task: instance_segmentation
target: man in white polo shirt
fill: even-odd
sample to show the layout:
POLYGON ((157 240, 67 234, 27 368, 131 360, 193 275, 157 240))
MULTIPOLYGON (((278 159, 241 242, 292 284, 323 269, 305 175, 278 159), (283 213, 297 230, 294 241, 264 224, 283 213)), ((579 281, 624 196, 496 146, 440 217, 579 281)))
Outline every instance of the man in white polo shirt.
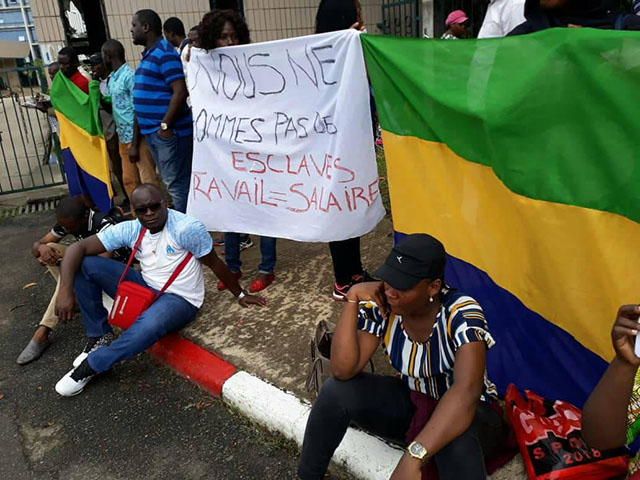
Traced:
POLYGON ((194 218, 166 207, 161 190, 150 184, 142 184, 133 191, 131 201, 138 220, 127 221, 77 243, 67 249, 61 268, 59 290, 55 310, 61 320, 72 319, 76 298, 79 305, 89 341, 86 348, 74 361, 74 367, 56 384, 56 391, 63 396, 72 396, 81 392, 94 375, 107 371, 115 363, 128 359, 145 350, 166 334, 180 329, 192 321, 203 302, 205 291, 201 263, 207 266, 226 284, 242 306, 258 305, 267 306, 264 298, 247 294, 240 286, 236 278, 216 255, 211 238, 203 223, 194 218), (97 255, 124 247, 133 248, 143 228, 147 228, 135 256, 140 262, 141 272, 130 268, 124 279, 148 287, 157 292, 163 287, 171 275, 190 252, 194 255, 167 290, 115 341, 107 318, 107 312, 102 303, 102 290, 113 298, 126 265, 97 255))
POLYGON ((525 0, 491 0, 489 5, 481 28, 478 35, 479 39, 483 38, 504 37, 510 33, 515 28, 526 21, 524 14, 524 10, 525 0))

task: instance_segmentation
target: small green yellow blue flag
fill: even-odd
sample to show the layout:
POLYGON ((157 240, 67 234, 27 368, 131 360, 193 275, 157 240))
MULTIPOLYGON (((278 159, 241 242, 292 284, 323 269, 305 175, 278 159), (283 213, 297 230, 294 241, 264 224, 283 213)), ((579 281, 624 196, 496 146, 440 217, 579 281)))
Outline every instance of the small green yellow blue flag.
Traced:
POLYGON ((60 140, 69 190, 71 195, 89 195, 99 210, 106 212, 111 208, 113 195, 110 177, 107 149, 98 112, 100 103, 99 83, 94 81, 89 83, 89 95, 83 92, 65 76, 60 72, 55 76, 51 89, 51 101, 58 119, 60 140))

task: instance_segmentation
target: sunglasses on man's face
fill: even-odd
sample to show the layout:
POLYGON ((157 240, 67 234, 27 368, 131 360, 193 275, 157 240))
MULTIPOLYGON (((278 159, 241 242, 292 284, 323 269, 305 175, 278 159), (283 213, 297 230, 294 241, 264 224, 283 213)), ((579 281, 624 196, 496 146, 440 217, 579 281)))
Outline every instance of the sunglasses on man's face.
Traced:
POLYGON ((151 204, 134 208, 134 213, 135 211, 136 215, 141 216, 147 213, 147 210, 151 210, 152 214, 153 213, 159 210, 162 204, 162 202, 158 202, 158 203, 151 204))

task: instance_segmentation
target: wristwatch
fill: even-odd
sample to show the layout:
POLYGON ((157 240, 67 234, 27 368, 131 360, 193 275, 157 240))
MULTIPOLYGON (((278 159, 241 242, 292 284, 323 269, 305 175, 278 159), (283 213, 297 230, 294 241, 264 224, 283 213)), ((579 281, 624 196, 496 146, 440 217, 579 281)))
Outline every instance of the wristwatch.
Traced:
POLYGON ((407 452, 413 457, 419 460, 425 464, 429 457, 427 448, 420 443, 413 441, 407 448, 407 452))
POLYGON ((161 122, 160 126, 160 130, 165 131, 169 129, 169 127, 167 123, 163 122, 161 122))
POLYGON ((245 289, 242 289, 240 294, 238 295, 237 299, 240 300, 242 299, 249 294, 245 289))

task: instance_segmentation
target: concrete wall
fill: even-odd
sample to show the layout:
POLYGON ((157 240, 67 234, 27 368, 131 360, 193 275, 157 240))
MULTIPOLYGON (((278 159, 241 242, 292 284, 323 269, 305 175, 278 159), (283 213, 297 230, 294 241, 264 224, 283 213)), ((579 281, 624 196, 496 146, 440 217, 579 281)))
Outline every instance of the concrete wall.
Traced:
POLYGON ((59 43, 64 42, 65 38, 57 0, 37 0, 31 6, 32 12, 39 40, 46 43, 59 43))
POLYGON ((142 49, 141 47, 133 45, 130 33, 131 20, 134 13, 138 10, 146 8, 151 8, 157 12, 163 21, 169 17, 176 16, 182 20, 187 31, 199 23, 202 17, 209 9, 209 0, 104 0, 107 19, 106 19, 111 37, 121 41, 125 47, 126 58, 134 67, 138 63, 142 49))
MULTIPOLYGON (((245 15, 251 31, 252 41, 259 42, 312 34, 314 33, 316 11, 320 0, 245 0, 245 15)), ((382 0, 361 0, 362 16, 369 33, 381 33, 376 26, 381 20, 381 10, 382 0)))

